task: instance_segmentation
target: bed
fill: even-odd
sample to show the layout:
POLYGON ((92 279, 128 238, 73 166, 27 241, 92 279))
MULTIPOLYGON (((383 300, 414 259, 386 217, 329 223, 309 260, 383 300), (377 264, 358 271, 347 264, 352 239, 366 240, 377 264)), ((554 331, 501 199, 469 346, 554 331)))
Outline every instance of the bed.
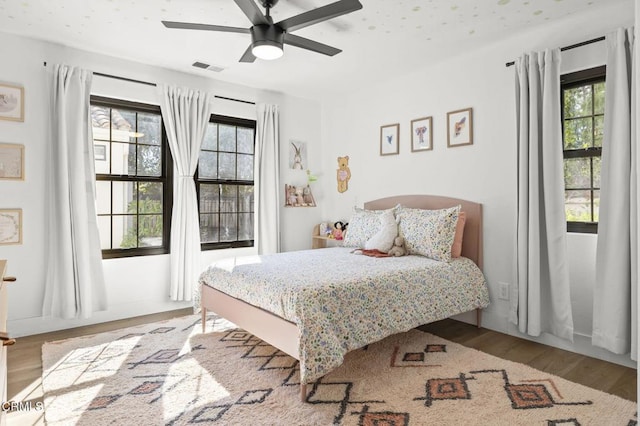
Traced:
POLYGON ((207 312, 212 311, 300 361, 300 384, 301 400, 306 401, 306 385, 313 382, 341 364, 346 353, 396 333, 461 313, 475 310, 477 323, 480 327, 480 311, 489 304, 488 290, 482 271, 482 206, 477 203, 454 198, 424 195, 406 195, 379 199, 364 204, 366 211, 386 211, 400 205, 410 209, 444 209, 460 205, 466 216, 461 257, 443 262, 415 255, 382 259, 355 254, 352 247, 336 247, 257 256, 246 256, 224 259, 209 266, 200 276, 201 291, 200 302, 204 329, 207 312))

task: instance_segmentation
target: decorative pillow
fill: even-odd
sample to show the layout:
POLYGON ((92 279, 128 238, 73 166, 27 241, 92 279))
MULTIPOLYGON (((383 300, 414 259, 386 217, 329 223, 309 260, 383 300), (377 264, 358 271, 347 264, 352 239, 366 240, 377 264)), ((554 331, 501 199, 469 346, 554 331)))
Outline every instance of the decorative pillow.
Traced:
POLYGON ((448 262, 451 260, 451 252, 460 210, 460 206, 438 210, 432 210, 401 208, 398 214, 400 218, 399 227, 400 236, 405 238, 406 247, 409 253, 421 255, 436 260, 448 262))
POLYGON ((381 252, 386 253, 393 247, 395 238, 398 236, 398 226, 393 210, 387 210, 379 215, 380 227, 377 233, 366 242, 364 248, 367 250, 377 249, 381 252))
POLYGON ((466 222, 466 213, 460 210, 457 222, 455 231, 454 240, 451 251, 451 258, 457 258, 461 257, 462 253, 462 248, 464 227, 466 222))
POLYGON ((348 247, 364 248, 367 241, 377 233, 381 227, 380 220, 380 215, 387 211, 391 211, 395 213, 400 206, 399 205, 391 209, 383 210, 366 210, 358 207, 354 207, 343 242, 343 246, 348 247))

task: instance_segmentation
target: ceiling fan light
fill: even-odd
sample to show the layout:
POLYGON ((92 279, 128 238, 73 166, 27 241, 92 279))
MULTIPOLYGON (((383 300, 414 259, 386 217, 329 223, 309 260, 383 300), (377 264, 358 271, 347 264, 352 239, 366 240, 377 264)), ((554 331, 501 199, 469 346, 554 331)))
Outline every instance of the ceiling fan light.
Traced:
POLYGON ((277 59, 283 56, 283 51, 282 47, 274 43, 267 41, 256 43, 252 46, 252 52, 255 57, 265 60, 272 60, 277 59))

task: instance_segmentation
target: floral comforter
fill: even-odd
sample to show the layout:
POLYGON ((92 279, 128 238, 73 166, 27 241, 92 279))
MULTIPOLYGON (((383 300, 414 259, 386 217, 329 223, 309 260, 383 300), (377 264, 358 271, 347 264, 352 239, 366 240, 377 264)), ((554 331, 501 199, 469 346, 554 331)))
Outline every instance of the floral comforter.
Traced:
POLYGON ((470 259, 458 258, 449 263, 435 261, 421 256, 375 258, 352 253, 350 248, 335 247, 258 256, 246 256, 226 259, 213 263, 200 275, 200 282, 213 287, 231 296, 271 312, 296 324, 299 330, 301 383, 311 383, 341 364, 347 352, 380 340, 387 336, 460 313, 489 306, 488 290, 483 274, 470 259))

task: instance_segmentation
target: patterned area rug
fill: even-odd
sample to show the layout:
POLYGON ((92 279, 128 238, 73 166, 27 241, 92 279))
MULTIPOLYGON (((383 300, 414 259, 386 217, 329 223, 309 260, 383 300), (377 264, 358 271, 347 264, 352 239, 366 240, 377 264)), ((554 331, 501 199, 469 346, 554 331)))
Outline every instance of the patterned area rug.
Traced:
POLYGON ((636 425, 636 404, 528 367, 492 356, 417 330, 396 335, 348 354, 342 366, 309 387, 308 403, 301 403, 299 396, 297 361, 223 320, 211 316, 203 335, 198 316, 188 316, 162 322, 79 338, 48 343, 43 346, 43 382, 46 420, 48 425, 174 425, 197 424, 233 425, 627 425, 636 425))

